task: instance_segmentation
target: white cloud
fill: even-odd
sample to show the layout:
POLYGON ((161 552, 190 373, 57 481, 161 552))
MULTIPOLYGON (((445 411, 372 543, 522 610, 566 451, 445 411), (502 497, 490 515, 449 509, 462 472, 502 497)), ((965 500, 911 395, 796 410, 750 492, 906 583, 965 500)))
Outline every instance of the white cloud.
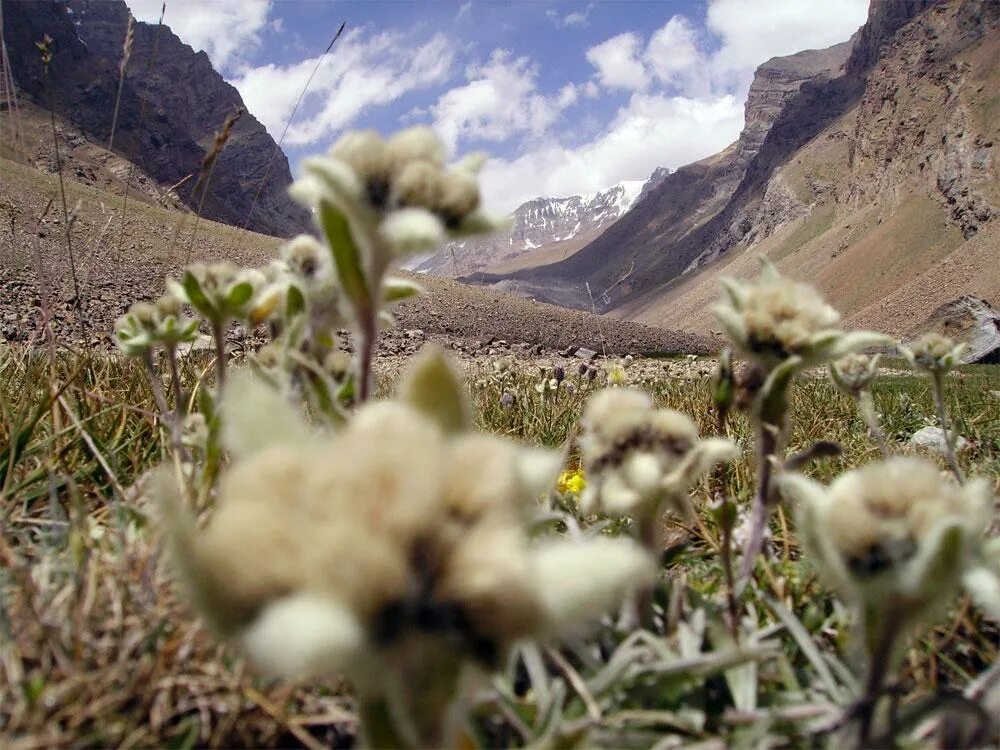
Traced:
POLYGON ((702 58, 696 45, 697 31, 691 22, 683 16, 675 15, 662 27, 653 33, 646 48, 645 59, 654 74, 664 83, 672 83, 701 64, 702 58))
POLYGON ((707 11, 707 28, 722 39, 722 46, 713 57, 713 65, 720 72, 744 72, 752 70, 771 57, 789 55, 807 49, 821 49, 847 40, 867 19, 868 0, 824 0, 820 2, 805 0, 712 0, 707 11))
POLYGON ((608 88, 621 88, 639 91, 645 90, 649 83, 649 76, 645 66, 640 57, 641 40, 635 33, 621 33, 587 50, 586 57, 597 70, 601 84, 608 88))
MULTIPOLYGON (((238 61, 243 52, 260 44, 259 32, 267 25, 272 0, 169 0, 163 21, 182 41, 196 50, 206 51, 216 70, 225 70, 230 64, 238 61)), ((155 24, 159 21, 163 0, 127 0, 128 5, 137 20, 155 24)))
POLYGON ((469 0, 461 5, 455 19, 461 19, 469 16, 472 8, 472 4, 471 0, 469 0))
POLYGON ((555 97, 547 97, 538 93, 536 84, 537 70, 526 57, 513 58, 507 50, 493 50, 488 64, 470 67, 466 72, 467 84, 451 89, 442 95, 431 108, 436 128, 449 148, 454 151, 459 139, 502 142, 518 134, 541 135, 556 121, 562 109, 575 103, 577 94, 573 84, 566 85, 555 97))
MULTIPOLYGON (((441 33, 416 46, 400 32, 385 32, 372 35, 364 28, 349 31, 337 42, 336 53, 326 57, 313 80, 303 106, 289 130, 285 142, 291 145, 305 145, 328 139, 371 107, 390 103, 410 91, 428 87, 446 80, 452 67, 453 46, 441 33)), ((307 80, 318 59, 314 57, 286 66, 266 65, 246 70, 232 82, 240 92, 248 108, 266 126, 272 137, 279 137, 307 80)))
POLYGON ((546 15, 558 28, 575 27, 583 27, 588 25, 590 14, 594 7, 594 3, 589 3, 586 7, 580 10, 569 13, 564 16, 555 10, 551 9, 546 11, 546 15))
POLYGON ((636 93, 617 114, 608 127, 590 142, 570 148, 550 138, 512 160, 491 159, 484 168, 482 178, 485 204, 493 210, 508 211, 525 201, 538 196, 562 196, 594 192, 622 180, 645 180, 655 168, 663 166, 675 168, 715 153, 734 141, 742 126, 742 103, 730 95, 705 100, 636 93))

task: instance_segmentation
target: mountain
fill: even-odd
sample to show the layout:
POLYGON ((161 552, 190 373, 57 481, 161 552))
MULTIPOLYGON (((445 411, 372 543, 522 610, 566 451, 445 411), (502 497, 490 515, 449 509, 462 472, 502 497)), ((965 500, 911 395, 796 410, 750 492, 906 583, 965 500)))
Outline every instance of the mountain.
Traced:
MULTIPOLYGON (((680 274, 661 264, 629 294, 615 301, 612 315, 705 331, 715 326, 709 307, 718 292, 718 275, 752 276, 760 256, 768 257, 786 274, 813 282, 852 324, 904 336, 948 303, 968 294, 996 305, 1000 300, 1000 176, 995 148, 1000 136, 1000 5, 993 0, 942 0, 938 2, 874 2, 840 78, 804 91, 787 103, 733 199, 707 226, 680 274)), ((665 257, 681 248, 667 247, 665 257)))
POLYGON ((597 306, 611 315, 704 331, 714 327, 709 304, 717 297, 719 273, 748 277, 756 272, 756 258, 764 254, 788 274, 814 282, 853 322, 890 329, 915 325, 949 298, 971 293, 995 303, 1000 294, 995 219, 1000 201, 995 149, 1000 132, 999 4, 992 0, 873 0, 867 22, 847 44, 768 61, 756 73, 746 107, 746 124, 738 141, 720 153, 671 173, 593 243, 561 262, 503 275, 478 275, 477 281, 496 283, 542 300, 590 310, 589 283, 597 306))
POLYGON ((588 196, 581 195, 559 198, 537 198, 521 204, 512 214, 512 224, 508 231, 484 238, 452 242, 417 266, 417 271, 447 276, 459 277, 485 270, 504 270, 516 267, 526 267, 564 257, 587 244, 629 210, 644 185, 643 181, 623 181, 607 189, 588 196))
MULTIPOLYGON (((836 78, 847 60, 851 45, 849 41, 824 50, 813 50, 770 60, 756 70, 745 107, 745 125, 738 140, 718 154, 670 172, 662 168, 654 173, 633 210, 583 249, 564 261, 511 274, 523 291, 535 298, 589 310, 592 303, 587 285, 599 296, 599 307, 611 308, 616 300, 636 288, 636 280, 651 273, 659 275, 680 273, 698 250, 666 251, 672 245, 690 243, 704 223, 719 213, 733 197, 787 101, 797 95, 804 84, 836 78), (669 254, 666 271, 658 268, 669 254)), ((483 275, 475 279, 487 283, 502 281, 502 277, 483 275)))
MULTIPOLYGON (((113 150, 166 188, 188 178, 176 191, 183 203, 195 209, 203 198, 193 192, 204 159, 227 118, 246 108, 238 92, 214 70, 206 54, 184 44, 169 28, 137 22, 122 91, 113 150)), ((51 108, 95 143, 108 144, 119 85, 119 71, 129 12, 122 0, 72 0, 63 3, 46 0, 2 0, 4 41, 16 84, 22 95, 44 109, 51 108), (36 43, 48 34, 52 57, 47 76, 36 43)), ((260 122, 244 111, 233 127, 226 146, 216 161, 202 209, 204 217, 239 226, 249 219, 250 230, 287 237, 310 226, 308 214, 288 198, 286 189, 292 180, 287 160, 260 122)))

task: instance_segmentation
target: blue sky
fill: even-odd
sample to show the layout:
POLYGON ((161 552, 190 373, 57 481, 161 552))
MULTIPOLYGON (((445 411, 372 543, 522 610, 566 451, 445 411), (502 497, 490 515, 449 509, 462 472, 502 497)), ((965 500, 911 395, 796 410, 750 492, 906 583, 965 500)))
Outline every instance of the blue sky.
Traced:
MULTIPOLYGON (((534 196, 590 193, 623 180, 643 180, 658 166, 677 167, 719 151, 734 140, 742 127, 743 105, 754 68, 768 58, 845 41, 865 20, 868 0, 622 0, 599 2, 524 0, 517 2, 431 0, 167 0, 165 23, 194 49, 204 49, 225 78, 239 89, 250 110, 277 140, 307 79, 341 21, 348 29, 324 60, 282 144, 294 171, 304 157, 327 149, 346 128, 373 128, 385 134, 412 123, 434 125, 454 156, 479 149, 492 155, 482 174, 487 203, 503 212, 534 196)), ((162 0, 125 0, 140 20, 156 22, 162 0)))

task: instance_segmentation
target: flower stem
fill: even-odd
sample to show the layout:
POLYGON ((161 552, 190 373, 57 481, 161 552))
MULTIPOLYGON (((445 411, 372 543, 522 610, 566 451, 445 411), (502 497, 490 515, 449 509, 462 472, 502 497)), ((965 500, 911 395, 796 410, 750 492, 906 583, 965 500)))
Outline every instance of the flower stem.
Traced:
MULTIPOLYGON (((662 550, 659 543, 658 516, 655 512, 645 512, 637 520, 637 534, 639 543, 643 546, 658 563, 661 558, 662 550)), ((653 594, 653 586, 648 586, 637 591, 635 600, 636 606, 636 622, 651 633, 655 628, 655 618, 653 594)))
POLYGON ((359 377, 358 400, 363 403, 371 397, 372 385, 372 375, 373 363, 377 338, 377 312, 372 309, 363 311, 358 317, 359 328, 358 337, 359 377))
POLYGON ((725 524, 722 530, 722 535, 720 555, 726 584, 726 595, 730 632, 735 642, 738 646, 740 641, 739 632, 740 609, 736 591, 736 585, 733 567, 733 529, 732 524, 725 524))
POLYGON ((176 347, 169 344, 166 348, 169 369, 171 377, 173 393, 175 402, 174 407, 175 418, 179 423, 182 419, 185 411, 178 364, 176 347))
POLYGON ((226 352, 224 324, 220 321, 213 321, 212 325, 213 337, 215 345, 216 363, 217 397, 221 399, 225 384, 226 364, 226 352))
POLYGON ((871 393, 866 388, 855 394, 861 416, 867 427, 871 435, 877 443, 884 458, 888 459, 891 455, 888 446, 887 441, 878 416, 871 393))
POLYGON ((758 433, 758 488, 753 501, 750 533, 744 550, 741 564, 740 577, 736 592, 737 596, 743 592, 751 577, 756 559, 762 548, 765 530, 771 513, 772 477, 772 458, 777 450, 776 431, 761 418, 758 433))
POLYGON ((878 747, 873 741, 872 734, 879 700, 886 675, 890 669, 899 626, 892 618, 884 616, 870 648, 868 670, 865 686, 865 693, 862 699, 860 711, 859 743, 858 747, 864 749, 878 747))
POLYGON ((957 460, 955 447, 956 443, 956 436, 951 426, 944 400, 944 390, 943 373, 935 370, 932 374, 932 390, 937 413, 945 439, 946 458, 952 472, 960 484, 964 484, 964 478, 957 460))

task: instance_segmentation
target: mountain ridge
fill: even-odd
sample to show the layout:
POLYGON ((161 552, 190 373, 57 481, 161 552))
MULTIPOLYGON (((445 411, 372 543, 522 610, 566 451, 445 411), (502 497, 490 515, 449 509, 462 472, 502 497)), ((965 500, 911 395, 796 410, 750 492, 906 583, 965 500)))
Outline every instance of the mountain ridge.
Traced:
MULTIPOLYGON (((113 150, 166 187, 186 180, 176 189, 181 201, 193 209, 201 205, 204 217, 240 226, 249 221, 248 229, 287 237, 310 227, 308 213, 291 201, 286 190, 292 179, 287 160, 261 123, 248 112, 238 92, 215 71, 206 54, 183 43, 168 27, 135 21, 133 43, 122 89, 113 150), (202 164, 226 118, 242 111, 216 161, 206 195, 192 193, 202 164)), ((3 0, 3 34, 15 81, 21 93, 43 108, 51 108, 95 142, 108 143, 119 83, 119 66, 130 12, 122 0, 71 0, 67 2, 3 0), (52 58, 47 76, 36 44, 47 34, 51 39, 52 58)))
POLYGON ((596 236, 629 210, 645 185, 645 181, 622 181, 595 193, 558 197, 538 197, 522 203, 511 215, 512 223, 508 230, 489 237, 452 242, 414 267, 418 272, 457 277, 461 277, 507 264, 524 262, 525 256, 556 252, 570 253, 596 236))

